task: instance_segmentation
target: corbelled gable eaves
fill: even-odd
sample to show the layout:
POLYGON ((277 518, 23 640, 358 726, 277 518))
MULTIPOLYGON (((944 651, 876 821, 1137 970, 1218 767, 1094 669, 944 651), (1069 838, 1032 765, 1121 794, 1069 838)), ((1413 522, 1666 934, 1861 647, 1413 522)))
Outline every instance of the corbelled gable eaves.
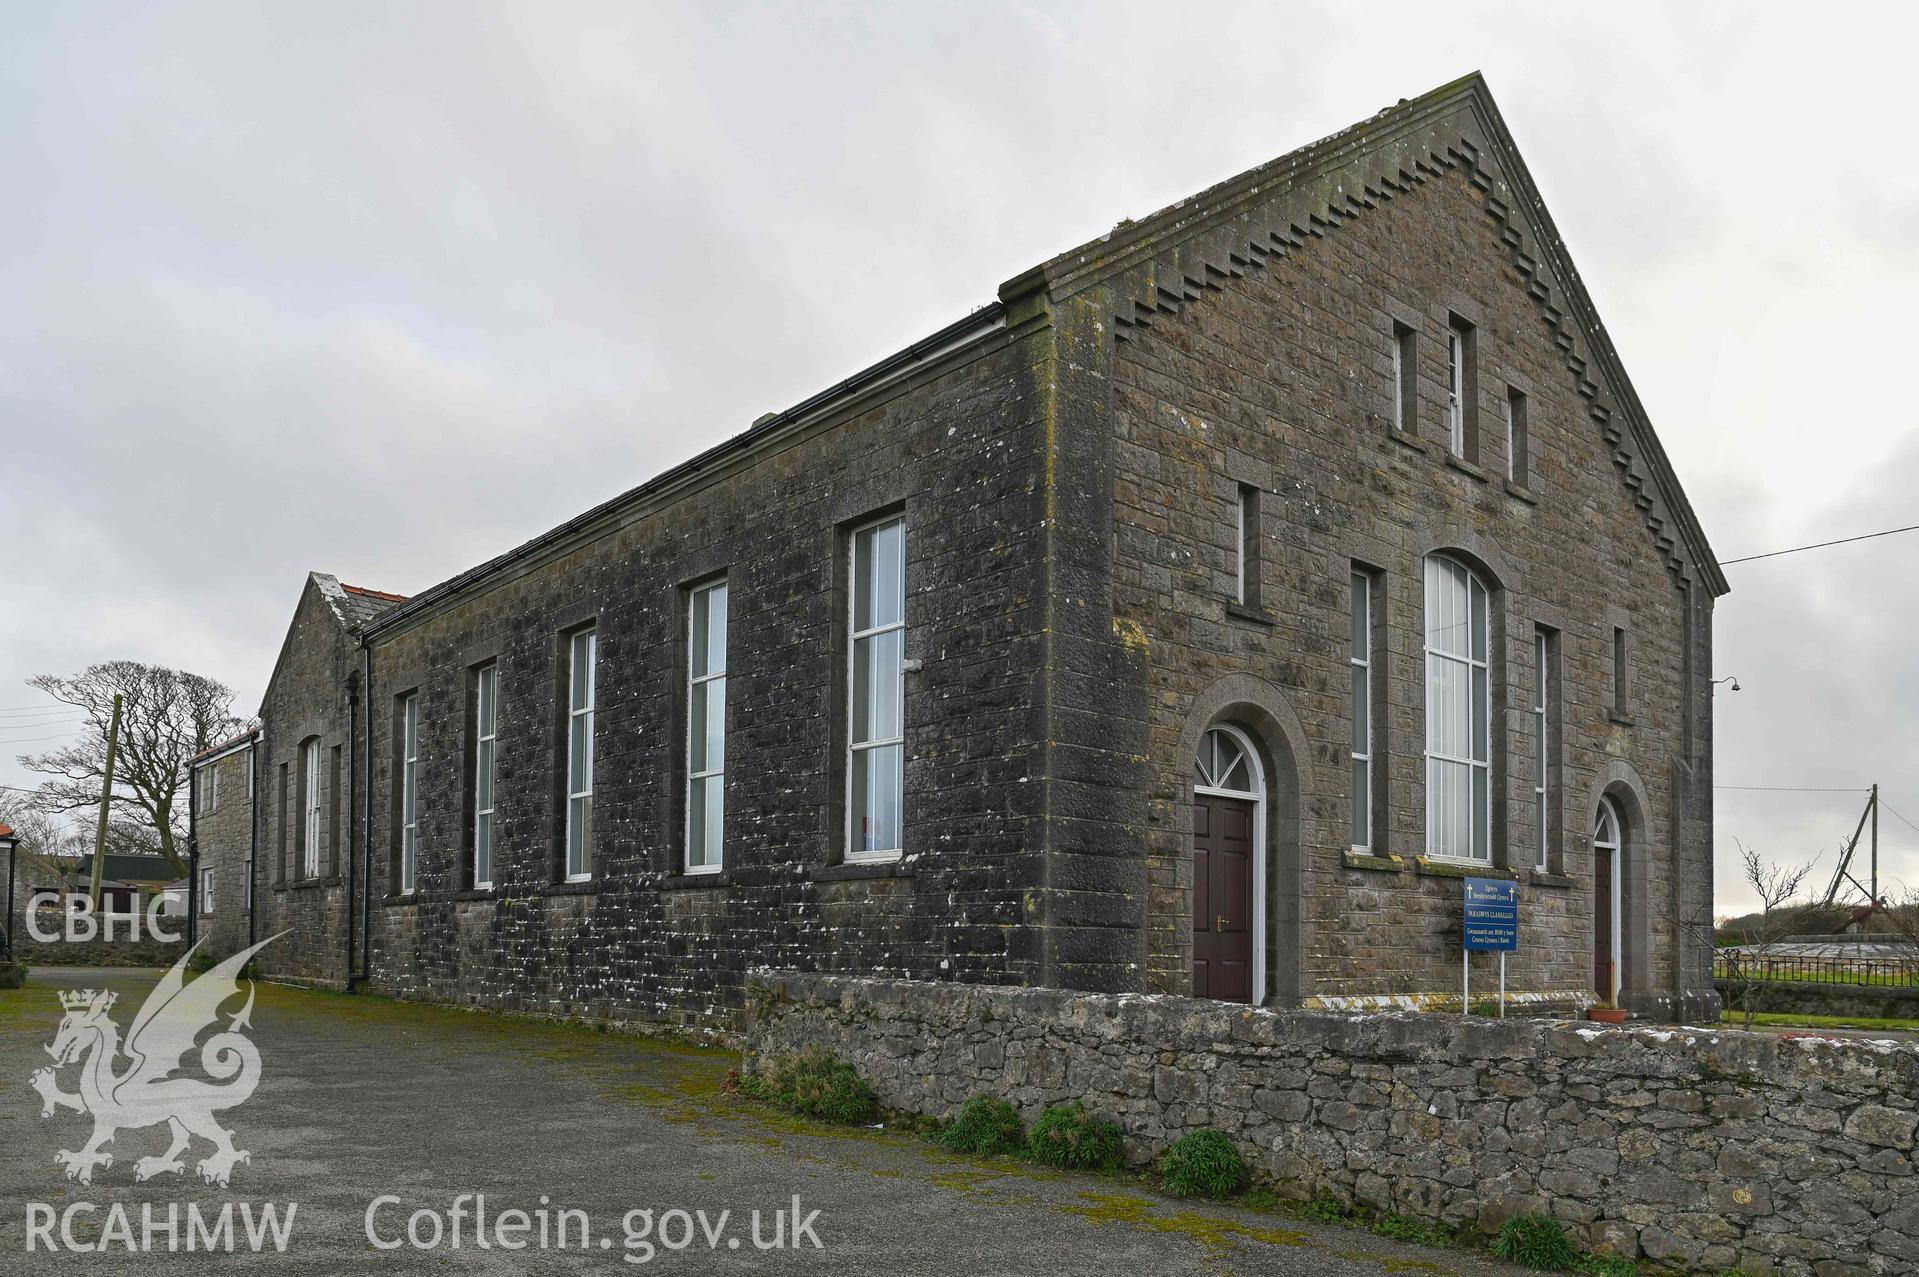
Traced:
POLYGON ((1099 287, 1112 291, 1114 336, 1121 341, 1276 257, 1285 255, 1444 172, 1462 170, 1483 196, 1487 213, 1498 223, 1515 267, 1552 332, 1593 426, 1604 438, 1669 572, 1723 595, 1730 587, 1482 76, 1475 73, 1237 176, 1043 263, 1003 285, 1000 296, 1011 312, 1036 291, 1057 303, 1099 287))

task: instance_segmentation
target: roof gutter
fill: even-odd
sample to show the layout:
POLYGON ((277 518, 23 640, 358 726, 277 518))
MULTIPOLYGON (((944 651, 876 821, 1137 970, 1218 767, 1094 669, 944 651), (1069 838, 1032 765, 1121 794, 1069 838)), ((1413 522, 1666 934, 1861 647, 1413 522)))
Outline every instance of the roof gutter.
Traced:
POLYGON ((187 764, 190 769, 197 769, 254 745, 260 730, 256 728, 220 747, 189 759, 187 764))

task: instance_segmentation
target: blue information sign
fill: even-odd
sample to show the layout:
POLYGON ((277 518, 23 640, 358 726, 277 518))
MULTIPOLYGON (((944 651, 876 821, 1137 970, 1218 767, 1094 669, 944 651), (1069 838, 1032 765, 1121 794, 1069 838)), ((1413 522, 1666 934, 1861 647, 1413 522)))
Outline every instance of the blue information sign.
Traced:
POLYGON ((1510 880, 1467 878, 1464 882, 1464 948, 1475 951, 1513 951, 1517 948, 1518 916, 1516 883, 1510 880))

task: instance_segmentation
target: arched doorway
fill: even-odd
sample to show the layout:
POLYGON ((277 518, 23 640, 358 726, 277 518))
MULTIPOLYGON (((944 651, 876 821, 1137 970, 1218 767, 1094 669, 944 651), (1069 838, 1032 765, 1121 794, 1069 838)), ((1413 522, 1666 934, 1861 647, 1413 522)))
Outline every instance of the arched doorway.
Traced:
POLYGON ((1625 826, 1615 802, 1609 795, 1599 799, 1592 842, 1594 865, 1594 991, 1602 999, 1616 1001, 1624 984, 1622 965, 1623 956, 1622 911, 1625 826))
POLYGON ((1192 825, 1193 913, 1192 938, 1193 996, 1243 1002, 1255 1001, 1254 991, 1265 989, 1265 779, 1257 750, 1240 729, 1222 723, 1203 733, 1195 758, 1192 825))

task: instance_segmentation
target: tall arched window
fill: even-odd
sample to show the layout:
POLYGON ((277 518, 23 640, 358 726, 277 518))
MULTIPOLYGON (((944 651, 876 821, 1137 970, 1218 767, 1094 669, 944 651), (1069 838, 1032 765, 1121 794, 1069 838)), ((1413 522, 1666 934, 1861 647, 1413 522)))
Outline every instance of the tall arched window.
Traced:
POLYGON ((1427 815, 1427 854, 1432 857, 1491 863, 1491 725, 1489 592, 1483 582, 1464 563, 1433 555, 1426 560, 1425 591, 1427 815))

